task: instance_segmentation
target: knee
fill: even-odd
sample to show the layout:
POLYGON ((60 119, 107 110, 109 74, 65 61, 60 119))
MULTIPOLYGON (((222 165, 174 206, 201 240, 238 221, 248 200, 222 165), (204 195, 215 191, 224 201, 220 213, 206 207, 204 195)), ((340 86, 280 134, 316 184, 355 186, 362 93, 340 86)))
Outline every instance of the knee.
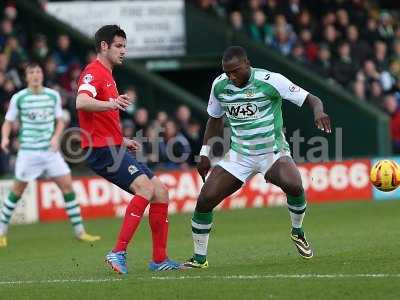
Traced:
POLYGON ((304 192, 303 186, 302 186, 301 182, 299 183, 292 183, 287 186, 287 191, 284 191, 288 194, 295 197, 301 196, 304 192))
POLYGON ((204 213, 209 212, 211 212, 214 208, 215 207, 213 204, 213 198, 214 198, 212 194, 208 192, 203 192, 203 190, 202 190, 198 198, 196 206, 196 211, 204 213))
POLYGON ((155 194, 155 188, 152 182, 151 181, 147 181, 143 183, 134 187, 135 196, 136 195, 137 195, 149 200, 153 199, 155 194))
POLYGON ((162 203, 168 203, 169 201, 169 194, 167 188, 162 184, 156 187, 154 192, 154 196, 152 200, 153 202, 162 203))

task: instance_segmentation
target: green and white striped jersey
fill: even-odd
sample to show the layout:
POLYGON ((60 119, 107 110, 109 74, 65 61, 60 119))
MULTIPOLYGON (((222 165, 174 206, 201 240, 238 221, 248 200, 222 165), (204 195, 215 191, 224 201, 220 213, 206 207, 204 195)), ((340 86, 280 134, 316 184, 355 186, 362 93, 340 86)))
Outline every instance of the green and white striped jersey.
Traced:
POLYGON ((51 137, 53 136, 55 127, 55 119, 62 117, 62 111, 60 94, 55 90, 44 87, 40 93, 36 94, 27 88, 20 91, 12 96, 5 119, 12 122, 18 119, 20 123, 19 137, 20 149, 31 150, 45 150, 49 149, 51 137))
POLYGON ((231 149, 239 153, 246 155, 261 155, 275 151, 285 150, 289 150, 289 146, 282 130, 283 123, 281 106, 283 99, 289 100, 299 106, 301 106, 308 94, 308 92, 294 84, 288 79, 280 74, 261 69, 251 68, 251 76, 246 86, 242 88, 234 86, 225 74, 221 75, 214 80, 211 91, 207 110, 209 115, 215 118, 219 118, 226 114, 231 127, 231 149))

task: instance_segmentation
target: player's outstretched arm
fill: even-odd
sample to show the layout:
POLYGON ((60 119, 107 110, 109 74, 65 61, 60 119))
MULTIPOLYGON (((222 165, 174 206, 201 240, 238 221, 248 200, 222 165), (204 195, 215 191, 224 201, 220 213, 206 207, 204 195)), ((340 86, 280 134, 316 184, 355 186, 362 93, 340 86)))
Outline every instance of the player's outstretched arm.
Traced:
POLYGON ((314 121, 316 126, 321 130, 327 133, 331 133, 331 125, 330 118, 324 111, 323 103, 322 102, 319 98, 315 96, 310 93, 311 94, 308 94, 305 101, 306 101, 312 110, 314 114, 314 121))
POLYGON ((9 151, 9 145, 10 141, 9 138, 12 128, 12 122, 7 120, 5 120, 2 126, 1 131, 2 138, 1 139, 1 148, 4 153, 8 153, 9 151))
POLYGON ((117 109, 125 110, 132 102, 132 98, 131 100, 127 95, 119 95, 118 98, 114 99, 111 101, 105 101, 97 100, 91 97, 85 93, 79 93, 76 99, 76 109, 91 112, 99 112, 117 109))
POLYGON ((224 122, 223 118, 217 118, 209 117, 207 123, 205 132, 203 140, 203 145, 200 152, 200 160, 197 166, 197 169, 203 180, 203 182, 211 167, 211 163, 209 157, 211 151, 212 145, 208 142, 214 137, 218 137, 218 136, 222 137, 223 133, 224 126, 224 122))

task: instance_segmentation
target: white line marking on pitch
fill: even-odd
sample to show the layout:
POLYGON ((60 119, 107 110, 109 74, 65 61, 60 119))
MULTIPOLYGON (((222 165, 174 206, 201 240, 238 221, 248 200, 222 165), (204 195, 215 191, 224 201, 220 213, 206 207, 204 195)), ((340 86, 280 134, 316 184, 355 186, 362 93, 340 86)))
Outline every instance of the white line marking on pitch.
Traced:
POLYGON ((193 276, 174 276, 158 277, 154 276, 150 279, 159 280, 174 280, 197 279, 212 279, 245 280, 270 279, 286 279, 301 278, 305 279, 310 278, 390 278, 400 278, 400 274, 272 274, 268 275, 269 274, 265 275, 215 275, 193 276))
POLYGON ((237 280, 248 280, 271 279, 296 279, 300 278, 304 279, 343 278, 400 278, 400 274, 370 274, 365 274, 276 274, 254 275, 205 275, 189 276, 191 275, 183 276, 162 276, 142 277, 128 276, 124 279, 116 278, 92 279, 62 279, 42 280, 0 281, 0 285, 14 285, 37 284, 53 284, 76 283, 90 283, 113 282, 124 281, 130 279, 146 281, 157 280, 181 280, 204 279, 237 280))
POLYGON ((124 279, 111 278, 108 278, 104 279, 63 279, 43 280, 31 280, 23 281, 25 280, 17 281, 0 281, 0 285, 13 285, 34 284, 42 284, 73 283, 89 283, 110 282, 121 281, 124 279))

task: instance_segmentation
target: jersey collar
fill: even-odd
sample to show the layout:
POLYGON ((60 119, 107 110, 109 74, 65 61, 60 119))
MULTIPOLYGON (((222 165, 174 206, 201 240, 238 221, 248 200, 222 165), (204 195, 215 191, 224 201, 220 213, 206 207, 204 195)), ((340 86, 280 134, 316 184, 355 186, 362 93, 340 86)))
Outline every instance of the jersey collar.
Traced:
POLYGON ((105 70, 109 73, 112 74, 112 72, 105 66, 103 64, 99 59, 96 59, 95 62, 105 70))

